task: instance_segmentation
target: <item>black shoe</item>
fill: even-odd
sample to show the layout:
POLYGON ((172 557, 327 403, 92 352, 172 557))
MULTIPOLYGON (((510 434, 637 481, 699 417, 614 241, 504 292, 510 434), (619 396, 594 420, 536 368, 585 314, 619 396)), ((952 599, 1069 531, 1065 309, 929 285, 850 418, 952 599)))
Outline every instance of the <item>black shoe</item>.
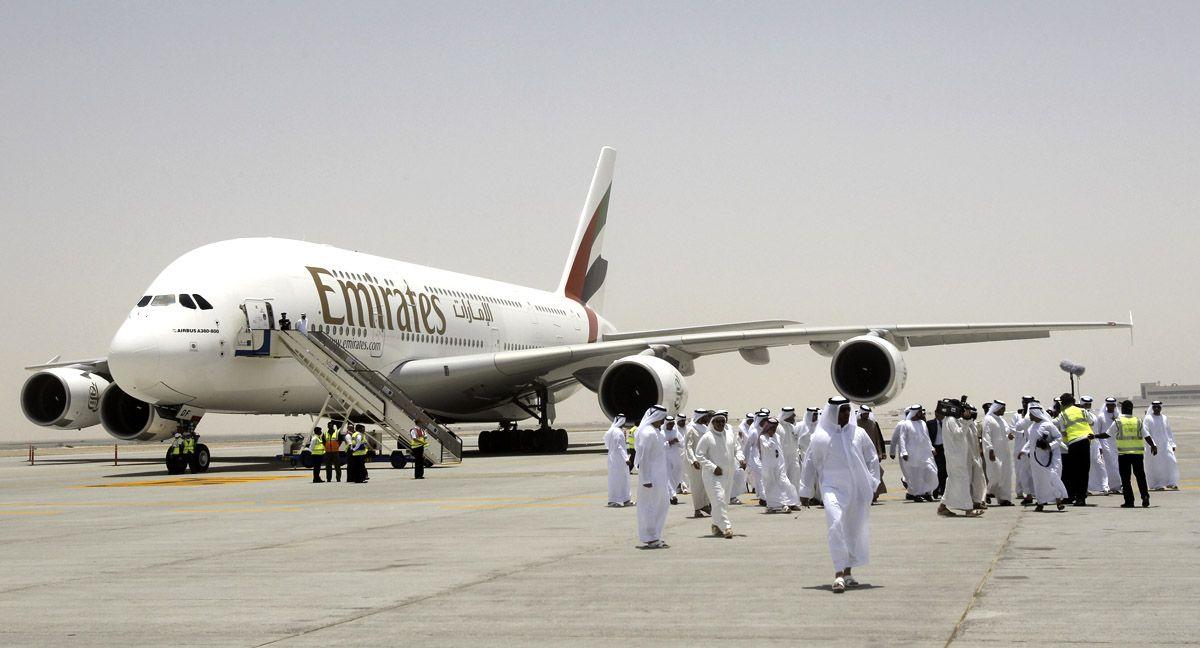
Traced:
POLYGON ((1151 505, 1148 499, 1146 499, 1142 501, 1142 506, 1143 508, 1147 508, 1151 505))
POLYGON ((906 494, 905 498, 907 502, 908 501, 917 501, 916 497, 910 494, 906 494))
POLYGON ((318 478, 316 479, 314 479, 312 483, 324 483, 324 481, 318 478))
POLYGON ((671 497, 670 502, 670 504, 675 505, 679 503, 677 497, 671 497))
POLYGON ((1121 508, 1133 508, 1135 507, 1133 503, 1132 502, 1128 502, 1120 505, 1121 508))

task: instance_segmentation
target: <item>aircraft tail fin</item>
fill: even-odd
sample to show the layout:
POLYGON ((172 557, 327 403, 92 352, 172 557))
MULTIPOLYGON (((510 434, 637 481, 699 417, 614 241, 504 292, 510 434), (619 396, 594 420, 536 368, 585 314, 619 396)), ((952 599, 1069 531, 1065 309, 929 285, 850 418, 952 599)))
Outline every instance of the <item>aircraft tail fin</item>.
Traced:
POLYGON ((608 261, 601 254, 608 209, 616 151, 609 147, 603 146, 579 221, 577 230, 558 289, 564 296, 590 308, 594 314, 602 309, 608 261))

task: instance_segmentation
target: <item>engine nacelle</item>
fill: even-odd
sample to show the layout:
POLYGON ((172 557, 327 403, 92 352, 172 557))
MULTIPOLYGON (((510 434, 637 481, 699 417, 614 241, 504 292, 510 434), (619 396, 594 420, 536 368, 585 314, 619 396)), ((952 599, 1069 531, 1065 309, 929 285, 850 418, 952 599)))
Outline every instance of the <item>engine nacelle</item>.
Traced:
POLYGON ((74 367, 57 367, 36 372, 27 379, 21 391, 21 404, 24 415, 36 425, 61 429, 80 429, 98 424, 100 420, 100 403, 102 395, 110 386, 110 381, 103 376, 74 367))
POLYGON ((683 411, 686 406, 688 392, 686 382, 677 368, 668 362, 655 356, 645 355, 635 355, 619 359, 611 364, 602 374, 597 391, 599 403, 604 414, 610 419, 620 412, 625 414, 635 423, 652 405, 661 404, 672 412, 683 411))
POLYGON ((846 341, 834 352, 831 365, 831 377, 836 390, 849 400, 859 403, 878 405, 888 402, 899 394, 905 384, 907 372, 901 353, 895 345, 882 338, 870 335, 864 335, 846 341))
POLYGON ((155 406, 130 396, 114 383, 104 393, 100 400, 100 419, 105 429, 111 436, 126 441, 160 441, 171 437, 179 425, 175 419, 161 415, 155 406))

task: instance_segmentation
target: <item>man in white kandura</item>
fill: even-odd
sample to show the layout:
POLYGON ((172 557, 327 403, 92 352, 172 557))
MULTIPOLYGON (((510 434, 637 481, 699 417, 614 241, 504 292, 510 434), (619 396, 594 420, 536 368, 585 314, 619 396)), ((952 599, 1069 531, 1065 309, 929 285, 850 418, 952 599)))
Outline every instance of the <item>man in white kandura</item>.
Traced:
MULTIPOLYGON (((730 504, 742 504, 738 496, 750 492, 751 482, 747 465, 743 462, 736 470, 734 478, 733 490, 730 491, 730 504)), ((744 456, 747 437, 754 419, 755 413, 746 413, 744 418, 733 432, 734 432, 741 451, 744 456)))
POLYGON ((1107 476, 1109 493, 1121 493, 1121 480, 1119 468, 1118 450, 1115 436, 1107 433, 1113 424, 1119 417, 1116 397, 1106 397, 1104 406, 1098 415, 1094 429, 1096 440, 1099 444, 1107 476))
POLYGON ((609 429, 604 436, 604 441, 607 451, 608 483, 608 507, 614 507, 633 506, 630 489, 627 446, 625 434, 623 427, 626 421, 625 414, 618 414, 614 419, 609 429))
POLYGON ((763 496, 767 500, 767 513, 781 513, 800 509, 796 491, 786 476, 786 461, 781 441, 778 435, 779 421, 773 417, 765 420, 761 427, 759 441, 759 454, 761 459, 764 491, 763 496))
POLYGON ((765 488, 763 482, 763 477, 759 442, 762 424, 769 416, 769 411, 764 408, 755 413, 752 422, 748 428, 742 449, 746 460, 748 475, 748 481, 754 489, 759 501, 759 506, 766 507, 765 488))
POLYGON ((1014 436, 1005 418, 1006 403, 996 400, 989 405, 984 423, 983 436, 987 440, 988 464, 988 493, 996 498, 999 506, 1013 506, 1014 454, 1012 449, 1014 436))
POLYGON ((873 445, 866 432, 853 423, 850 403, 842 398, 831 398, 826 406, 802 466, 800 496, 808 502, 817 497, 822 500, 828 527, 828 543, 836 574, 831 588, 836 594, 858 585, 851 572, 852 568, 869 564, 869 535, 868 518, 873 495, 877 487, 878 461, 873 445), (819 491, 813 487, 819 482, 819 491))
POLYGON ((811 440, 811 435, 817 430, 817 422, 820 416, 821 408, 815 407, 807 407, 805 417, 799 428, 798 439, 799 459, 802 464, 804 454, 807 450, 811 440))
POLYGON ((734 538, 728 513, 728 504, 730 497, 725 489, 732 487, 737 466, 744 464, 744 460, 735 430, 727 425, 728 412, 721 410, 715 413, 708 428, 697 444, 696 457, 701 466, 703 484, 712 505, 712 531, 714 535, 720 535, 728 539, 734 538))
POLYGON ((1176 454, 1177 448, 1174 435, 1169 420, 1162 413, 1162 401, 1153 401, 1142 421, 1146 435, 1153 439, 1157 452, 1147 457, 1145 469, 1150 489, 1155 491, 1168 490, 1179 490, 1179 471, 1176 454))
POLYGON ((698 442, 707 431, 711 419, 714 414, 712 410, 697 409, 694 413, 693 420, 686 430, 684 445, 685 459, 685 469, 692 497, 695 518, 703 518, 706 512, 711 515, 712 509, 707 490, 702 482, 701 465, 695 453, 698 442))
POLYGON ((660 405, 654 405, 646 411, 635 435, 635 451, 639 467, 639 499, 637 507, 637 515, 639 539, 649 548, 656 549, 669 547, 661 538, 670 505, 669 473, 666 458, 666 442, 661 428, 667 415, 666 409, 660 405))
POLYGON ((1035 401, 1029 404, 1027 411, 1031 424, 1028 429, 1028 438, 1022 450, 1023 454, 1031 458, 1031 469, 1033 480, 1033 493, 1037 501, 1035 510, 1041 512, 1046 504, 1055 503, 1059 512, 1065 508, 1064 501, 1068 495, 1066 488, 1062 481, 1062 433, 1039 403, 1035 401))
POLYGON ((683 438, 682 431, 674 416, 667 416, 662 427, 662 431, 666 445, 666 459, 669 479, 670 501, 672 505, 678 504, 678 496, 682 477, 683 457, 683 438))
POLYGON ((948 403, 943 406, 945 414, 942 420, 942 437, 947 469, 946 486, 937 513, 943 516, 953 517, 957 515, 952 509, 962 511, 968 517, 977 517, 983 513, 983 509, 975 507, 976 501, 973 497, 973 454, 978 455, 978 447, 973 437, 974 427, 960 420, 960 412, 958 403, 948 403))
POLYGON ((788 480, 795 489, 799 482, 800 461, 799 456, 799 441, 800 429, 796 417, 796 413, 793 407, 784 407, 781 411, 777 433, 784 456, 785 461, 786 473, 788 480))
POLYGON ((1028 414, 1028 405, 1035 400, 1033 396, 1022 396, 1022 405, 1018 411, 1012 414, 1009 424, 1014 436, 1014 442, 1013 446, 1014 456, 1015 485, 1016 495, 1021 498, 1022 505, 1029 505, 1033 503, 1033 494, 1034 490, 1031 464, 1032 458, 1023 451, 1029 437, 1028 432, 1033 423, 1028 414))
POLYGON ((899 446, 896 452, 899 457, 907 484, 906 500, 933 502, 932 493, 938 486, 937 468, 933 454, 933 448, 924 418, 924 410, 921 405, 915 404, 906 409, 897 440, 899 446))
MULTIPOLYGON (((1092 438, 1089 444, 1089 476, 1087 490, 1092 494, 1105 495, 1109 494, 1109 484, 1107 472, 1103 457, 1103 452, 1101 440, 1097 438, 1092 438)), ((1084 395, 1077 406, 1092 418, 1088 419, 1094 436, 1101 424, 1100 417, 1092 410, 1094 399, 1090 396, 1084 395)))

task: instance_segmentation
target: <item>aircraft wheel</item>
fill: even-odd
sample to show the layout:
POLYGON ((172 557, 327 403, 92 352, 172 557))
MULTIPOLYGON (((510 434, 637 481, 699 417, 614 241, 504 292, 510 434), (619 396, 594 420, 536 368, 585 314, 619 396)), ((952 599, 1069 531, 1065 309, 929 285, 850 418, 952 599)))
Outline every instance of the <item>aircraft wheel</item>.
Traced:
POLYGON ((406 466, 408 459, 401 450, 393 450, 390 456, 390 460, 391 464, 394 469, 402 469, 406 466))
POLYGON ((519 451, 523 453, 531 453, 536 449, 537 445, 536 439, 537 435, 537 431, 525 429, 527 430, 521 430, 519 436, 519 451))
POLYGON ((479 433, 478 444, 479 452, 482 454, 491 454, 492 450, 492 430, 485 430, 479 433))
POLYGON ((314 464, 314 459, 311 453, 305 452, 301 454, 300 463, 304 468, 309 469, 313 468, 314 464))
POLYGON ((211 455, 208 447, 204 444, 197 444, 195 452, 190 459, 189 463, 193 473, 202 473, 207 472, 210 466, 211 455))
POLYGON ((569 437, 567 431, 564 429, 555 430, 557 452, 564 453, 567 451, 569 443, 569 437))
POLYGON ((165 464, 168 474, 174 475, 184 472, 185 466, 178 455, 173 454, 169 449, 166 455, 165 464))

